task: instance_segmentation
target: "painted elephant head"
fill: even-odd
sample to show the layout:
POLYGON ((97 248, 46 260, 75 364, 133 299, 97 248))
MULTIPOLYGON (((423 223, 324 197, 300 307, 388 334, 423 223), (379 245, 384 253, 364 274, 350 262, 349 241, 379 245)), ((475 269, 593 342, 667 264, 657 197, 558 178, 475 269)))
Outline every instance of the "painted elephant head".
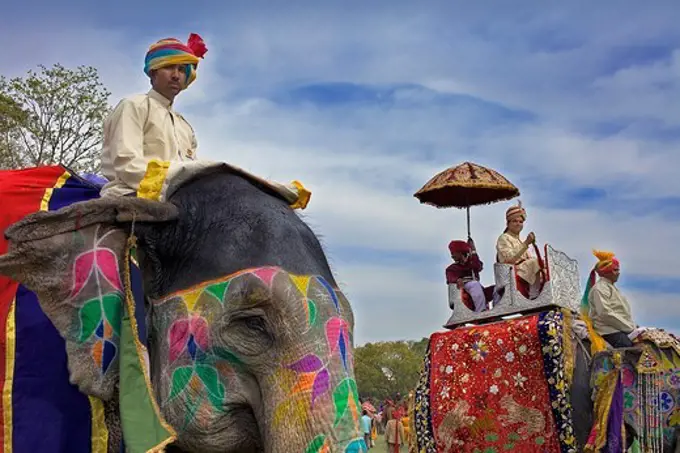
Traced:
POLYGON ((66 340, 71 381, 85 393, 110 399, 118 377, 117 359, 121 302, 125 296, 125 241, 132 229, 138 240, 138 256, 149 306, 149 350, 152 385, 162 413, 178 434, 177 447, 190 452, 215 452, 362 451, 364 447, 358 425, 358 399, 352 359, 353 314, 349 303, 337 287, 317 238, 304 222, 280 198, 241 176, 223 172, 196 177, 178 189, 167 204, 132 198, 98 199, 73 205, 54 213, 39 213, 28 217, 6 231, 11 242, 10 253, 0 258, 0 272, 20 282, 37 294, 42 308, 66 340))

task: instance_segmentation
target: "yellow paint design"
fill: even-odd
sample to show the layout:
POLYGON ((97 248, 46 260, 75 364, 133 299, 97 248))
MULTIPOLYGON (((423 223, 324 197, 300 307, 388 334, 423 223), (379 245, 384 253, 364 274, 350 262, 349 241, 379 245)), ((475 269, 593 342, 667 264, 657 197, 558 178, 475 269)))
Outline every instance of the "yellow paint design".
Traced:
POLYGON ((187 307, 190 312, 194 312, 195 307, 198 300, 203 292, 203 288, 184 294, 183 299, 187 307))
POLYGON ((53 194, 54 190, 63 187, 66 182, 72 175, 66 170, 58 179, 52 188, 46 189, 41 202, 40 209, 42 211, 49 211, 49 203, 53 194))
POLYGON ((13 431, 12 397, 14 370, 15 356, 16 329, 15 320, 15 300, 13 300, 10 305, 6 323, 6 334, 5 341, 6 347, 5 370, 5 376, 2 399, 4 424, 4 453, 12 453, 13 441, 12 437, 13 431))
POLYGON ((285 400, 277 406, 274 412, 273 420, 274 426, 278 428, 283 424, 290 426, 292 423, 291 432, 305 428, 311 410, 310 405, 311 399, 301 393, 297 395, 285 400))
POLYGON ((309 283, 311 276, 298 276, 290 274, 289 276, 303 297, 306 297, 307 295, 309 283))
POLYGON ((91 442, 91 449, 92 453, 107 453, 108 443, 108 438, 109 434, 106 426, 103 401, 93 396, 88 396, 91 409, 91 421, 92 425, 91 442))

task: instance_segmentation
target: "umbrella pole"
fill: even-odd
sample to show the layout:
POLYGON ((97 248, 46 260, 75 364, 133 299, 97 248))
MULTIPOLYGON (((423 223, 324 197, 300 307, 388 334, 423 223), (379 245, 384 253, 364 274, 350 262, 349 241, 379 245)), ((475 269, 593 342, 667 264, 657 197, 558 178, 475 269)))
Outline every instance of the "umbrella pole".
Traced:
POLYGON ((467 215, 467 229, 468 239, 471 239, 470 228, 470 207, 468 206, 466 207, 467 215))

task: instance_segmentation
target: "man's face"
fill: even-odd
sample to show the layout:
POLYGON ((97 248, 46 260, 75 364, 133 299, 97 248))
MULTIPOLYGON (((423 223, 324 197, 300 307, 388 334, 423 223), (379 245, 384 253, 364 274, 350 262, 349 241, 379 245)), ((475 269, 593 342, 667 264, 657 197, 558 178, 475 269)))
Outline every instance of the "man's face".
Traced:
POLYGON ((620 276, 620 266, 618 265, 614 265, 611 272, 609 272, 606 276, 607 278, 613 282, 617 282, 620 276))
POLYGON ((186 84, 186 69, 187 65, 171 65, 160 68, 151 72, 151 81, 153 89, 171 101, 176 97, 186 84))
POLYGON ((516 217, 509 222, 507 223, 507 227, 510 232, 514 234, 518 234, 522 231, 524 223, 524 219, 521 217, 516 217))
POLYGON ((469 256, 467 253, 455 252, 453 253, 452 254, 452 258, 455 262, 459 263, 463 263, 466 262, 469 256))

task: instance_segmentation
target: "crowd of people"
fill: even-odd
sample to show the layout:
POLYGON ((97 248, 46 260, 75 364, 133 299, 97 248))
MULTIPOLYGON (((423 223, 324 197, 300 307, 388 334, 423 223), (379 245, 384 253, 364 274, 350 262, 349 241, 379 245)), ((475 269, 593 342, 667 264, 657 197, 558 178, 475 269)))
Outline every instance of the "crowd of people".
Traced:
MULTIPOLYGON (((594 254, 597 259, 588 281, 582 304, 585 309, 583 315, 589 326, 591 336, 597 335, 613 347, 629 347, 633 345, 632 340, 639 328, 633 320, 630 304, 616 285, 620 275, 620 263, 613 253, 595 250, 594 254)), ((534 255, 529 248, 537 242, 535 232, 530 232, 523 240, 520 235, 528 215, 520 203, 506 210, 506 228, 496 241, 496 262, 514 266, 518 290, 529 299, 535 299, 539 294, 545 282, 542 264, 537 249, 534 255)), ((470 237, 468 241, 454 240, 449 243, 449 249, 453 263, 448 266, 445 272, 447 284, 451 287, 463 291, 472 302, 471 307, 477 312, 489 310, 501 297, 493 286, 486 288, 480 283, 480 274, 483 269, 483 263, 478 256, 474 242, 470 237)))
POLYGON ((384 436, 384 441, 389 452, 399 452, 401 448, 408 445, 410 436, 408 412, 408 404, 406 400, 402 398, 398 393, 396 398, 377 402, 371 398, 365 399, 362 403, 362 409, 361 426, 365 441, 369 449, 375 447, 378 436, 384 436))

